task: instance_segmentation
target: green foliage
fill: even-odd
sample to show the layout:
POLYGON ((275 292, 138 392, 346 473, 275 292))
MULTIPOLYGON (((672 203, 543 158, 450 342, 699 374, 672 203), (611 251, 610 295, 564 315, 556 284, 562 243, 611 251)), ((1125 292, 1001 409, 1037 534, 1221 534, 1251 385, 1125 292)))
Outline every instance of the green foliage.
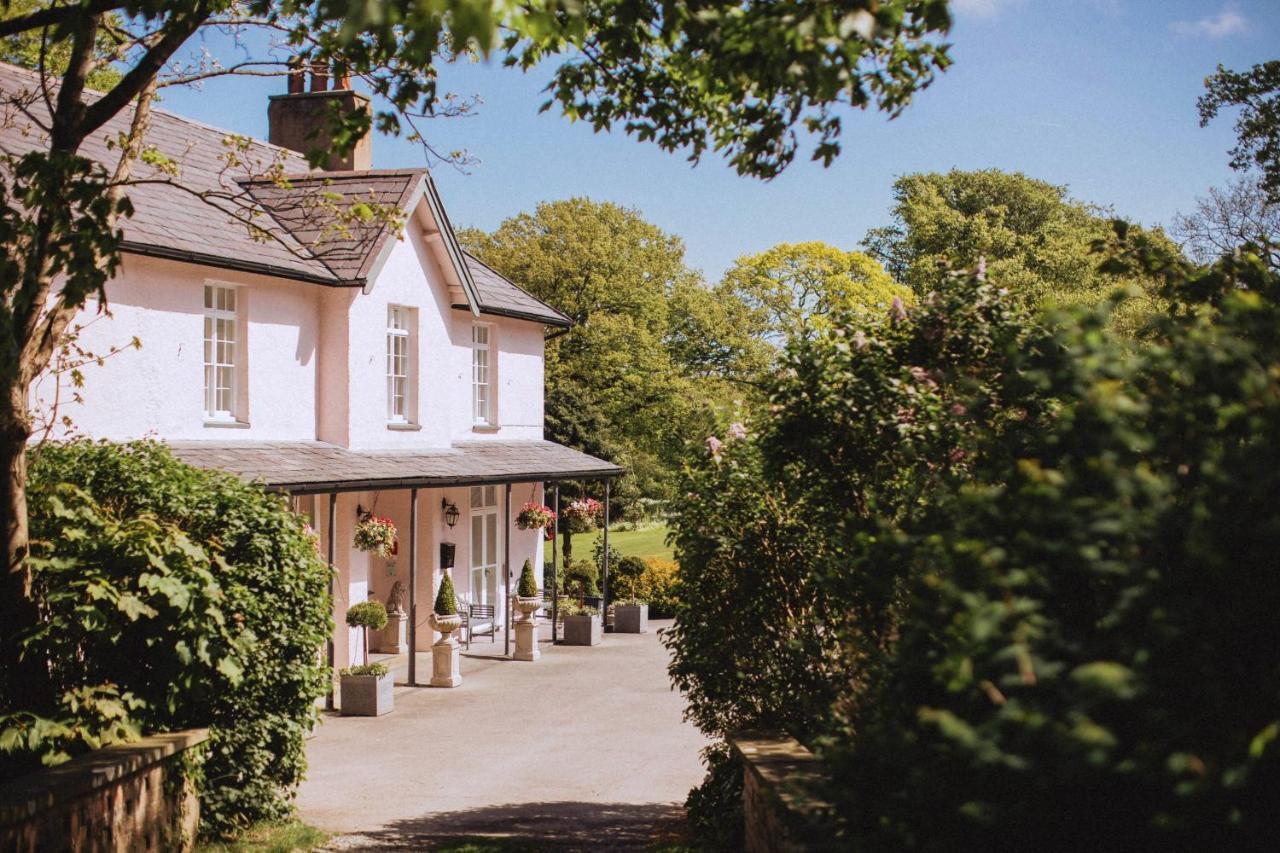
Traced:
POLYGON ((593 561, 583 559, 568 564, 564 570, 564 592, 569 595, 579 597, 586 595, 599 595, 599 570, 593 561))
POLYGON ((847 252, 821 242, 780 244, 764 252, 739 258, 725 274, 716 292, 730 303, 737 299, 747 307, 746 326, 754 338, 780 347, 791 336, 810 334, 823 327, 832 313, 864 313, 870 316, 883 316, 890 308, 895 298, 910 303, 913 299, 912 291, 894 281, 874 259, 860 252, 847 252))
MULTIPOLYGON (((48 40, 46 31, 33 30, 0 39, 0 61, 32 69, 40 67, 42 61, 54 74, 65 73, 71 53, 70 43, 64 40, 48 40)), ((0 21, 22 17, 52 6, 48 0, 7 0, 0 10, 0 21)), ((109 64, 93 70, 86 81, 89 88, 101 91, 111 88, 120 81, 121 73, 109 64)), ((95 37, 96 53, 101 56, 110 55, 114 46, 114 39, 103 29, 95 37)), ((115 13, 106 16, 113 27, 120 28, 123 23, 115 13)))
POLYGON ((678 564, 673 561, 655 557, 645 558, 645 569, 637 585, 636 596, 650 604, 650 617, 660 619, 671 618, 676 616, 678 564))
POLYGON ((332 631, 328 594, 329 569, 317 555, 315 540, 281 498, 224 473, 194 469, 176 460, 163 445, 149 441, 120 445, 81 441, 43 446, 32 458, 32 561, 37 597, 47 621, 24 634, 27 653, 48 661, 58 706, 17 708, 20 719, 45 718, 62 728, 53 739, 26 740, 24 748, 52 757, 118 739, 134 732, 210 726, 210 739, 204 765, 202 824, 207 833, 227 833, 261 819, 279 819, 288 813, 291 796, 305 769, 303 739, 316 721, 315 700, 326 691, 329 675, 315 653, 332 631))
POLYGON ((611 600, 616 601, 626 598, 635 598, 640 595, 641 581, 647 567, 645 560, 635 556, 627 556, 619 559, 615 562, 611 561, 610 583, 611 593, 611 600))
POLYGON ((327 833, 296 820, 265 822, 257 824, 238 834, 234 839, 222 842, 208 842, 196 845, 196 853, 302 853, 316 849, 327 842, 329 837, 327 833))
MULTIPOLYGON (((745 314, 745 306, 729 297, 720 300, 685 263, 683 243, 645 220, 637 211, 581 198, 539 204, 533 213, 508 218, 491 234, 465 230, 459 237, 473 254, 541 299, 567 313, 576 323, 568 332, 548 340, 545 350, 545 437, 625 466, 628 474, 617 484, 612 507, 615 519, 626 515, 636 498, 669 498, 679 449, 687 439, 707 434, 709 410, 726 409, 745 392, 733 382, 758 368, 746 353, 752 341, 735 325, 745 314)), ((562 512, 562 531, 583 532, 591 528, 562 512)), ((566 485, 562 511, 570 498, 585 492, 566 485)))
POLYGON ((538 595, 538 587, 536 577, 533 569, 531 560, 525 559, 517 587, 517 595, 524 597, 534 597, 538 595))
MULTIPOLYGON (((1017 173, 989 170, 907 174, 894 183, 893 225, 870 230, 862 243, 896 278, 922 295, 938 287, 939 268, 972 269, 984 260, 987 279, 1032 305, 1097 305, 1108 301, 1119 286, 1137 286, 1115 319, 1127 334, 1136 334, 1147 317, 1160 309, 1152 278, 1140 274, 1114 275, 1099 270, 1100 258, 1093 253, 1093 244, 1111 234, 1107 210, 1069 199, 1066 187, 1052 185, 1017 173)), ((1157 230, 1152 239, 1163 237, 1157 230)))
MULTIPOLYGON (((679 619, 671 636, 673 677, 690 698, 689 716, 711 735, 760 726, 786 729, 819 750, 838 781, 828 794, 844 819, 842 843, 858 850, 1183 849, 1267 849, 1280 829, 1268 799, 1280 777, 1277 710, 1280 585, 1272 568, 1280 534, 1277 434, 1280 412, 1280 279, 1256 257, 1229 258, 1210 271, 1191 268, 1149 235, 1118 225, 1105 274, 1147 276, 1169 306, 1141 348, 1112 330, 1107 305, 1039 316, 977 276, 950 276, 903 319, 874 325, 849 316, 821 335, 794 342, 772 392, 772 413, 756 434, 694 456, 686 483, 694 494, 675 521, 681 566, 679 619)), ((695 826, 714 817, 696 796, 690 800, 695 826)))
POLYGON ((722 853, 735 853, 745 849, 743 794, 743 768, 726 743, 718 742, 702 750, 702 760, 708 771, 704 781, 690 792, 685 803, 692 830, 699 843, 697 849, 722 853))
POLYGON ((382 663, 370 663, 341 669, 339 673, 342 676, 369 676, 377 678, 381 678, 387 675, 390 671, 386 665, 382 663))
POLYGON ((599 612, 596 607, 584 604, 578 601, 571 600, 560 603, 557 608, 558 614, 561 618, 569 616, 598 616, 599 612))
POLYGON ((1280 59, 1254 65, 1248 72, 1234 72, 1219 65, 1216 72, 1205 80, 1206 93, 1197 101, 1201 126, 1207 126, 1224 107, 1241 107, 1235 126, 1238 144, 1230 151, 1230 166, 1237 171, 1259 170, 1262 176, 1261 184, 1270 204, 1280 204, 1280 59))
POLYGON ((388 619, 386 608, 382 602, 375 600, 368 600, 353 605, 347 609, 345 620, 348 626, 370 630, 380 630, 386 626, 388 619))
POLYGON ((458 613, 456 594, 450 573, 446 571, 443 576, 438 590, 433 609, 438 616, 452 616, 458 613))

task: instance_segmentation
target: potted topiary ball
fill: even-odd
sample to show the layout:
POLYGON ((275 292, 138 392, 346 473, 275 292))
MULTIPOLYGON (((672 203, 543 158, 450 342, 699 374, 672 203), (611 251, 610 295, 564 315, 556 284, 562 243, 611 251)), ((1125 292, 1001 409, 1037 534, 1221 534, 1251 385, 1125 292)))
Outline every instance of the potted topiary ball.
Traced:
POLYGON ((383 664, 373 664, 369 663, 368 632, 380 630, 387 625, 388 617, 384 604, 377 601, 366 601, 349 607, 345 619, 349 626, 362 629, 363 665, 343 669, 340 673, 340 690, 341 712, 344 716, 379 716, 393 711, 394 691, 394 681, 390 670, 383 664))
POLYGON ((450 634, 460 628, 463 619, 458 615, 456 594, 450 575, 446 571, 440 585, 429 620, 432 628, 443 635, 442 639, 447 640, 450 634))
POLYGON ((541 605, 541 601, 538 595, 538 588, 531 560, 525 559, 517 587, 516 607, 526 620, 530 619, 532 615, 541 605))

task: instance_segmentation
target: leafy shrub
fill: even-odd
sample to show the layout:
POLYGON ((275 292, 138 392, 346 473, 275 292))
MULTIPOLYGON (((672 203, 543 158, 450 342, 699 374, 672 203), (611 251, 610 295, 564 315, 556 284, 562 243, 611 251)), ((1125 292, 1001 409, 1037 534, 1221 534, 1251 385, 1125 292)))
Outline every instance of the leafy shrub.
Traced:
POLYGON ((383 603, 375 600, 368 600, 353 605, 347 610, 345 620, 349 626, 369 630, 380 630, 386 626, 388 619, 387 611, 383 603))
POLYGON ((677 574, 680 567, 675 561, 653 557, 644 559, 645 568, 637 585, 636 596, 648 602, 650 606, 650 616, 659 619, 675 617, 677 604, 676 593, 677 574))
POLYGON ((446 571, 443 576, 435 600, 433 610, 438 616, 452 616, 457 614, 458 610, 455 590, 450 573, 446 571))
POLYGON ((523 597, 530 598, 538 595, 538 588, 531 560, 525 559, 517 587, 517 594, 523 597))
POLYGON ((289 815, 292 794, 305 769, 304 738, 316 722, 315 702, 329 687, 329 674, 317 653, 333 630, 328 589, 330 570, 317 554, 316 541, 283 499, 225 473, 195 469, 180 462, 160 443, 75 442, 43 445, 31 458, 32 563, 36 594, 48 621, 28 638, 28 652, 48 660, 57 706, 20 709, 26 716, 58 721, 64 735, 55 741, 24 742, 25 749, 50 755, 94 746, 104 720, 117 729, 155 731, 207 725, 210 729, 201 785, 202 832, 218 835, 289 815))
MULTIPOLYGON (((605 552, 603 535, 593 541, 592 552, 592 561, 599 573, 603 570, 605 552)), ((612 585, 614 572, 622 559, 619 551, 614 545, 610 544, 608 551, 610 571, 610 584, 612 585)))
POLYGON ((382 678, 390 671, 386 665, 382 663, 370 663, 341 669, 339 674, 342 676, 370 676, 378 678, 382 678))
POLYGON ((599 595, 599 571, 594 562, 587 560, 579 560, 571 563, 564 569, 564 589, 567 594, 579 597, 587 595, 599 595))
POLYGON ((635 556, 628 556, 620 559, 615 563, 611 563, 612 568, 610 578, 611 599, 615 601, 620 597, 639 597, 642 577, 646 569, 645 560, 635 556))
POLYGON ((586 605, 578 601, 569 600, 558 604, 558 615, 562 618, 569 616, 598 615, 599 613, 598 609, 592 606, 586 605))
MULTIPOLYGON (((689 716, 712 736, 747 727, 784 728, 818 750, 839 782, 827 793, 844 819, 842 843, 855 850, 1269 849, 1280 831, 1271 796, 1280 780, 1280 623, 1280 577, 1274 570, 1280 525, 1280 279, 1247 254, 1210 270, 1193 269, 1118 230, 1125 252, 1107 263, 1133 264, 1162 281, 1169 310, 1142 344, 1116 337, 1105 308, 1037 318, 980 276, 949 276, 913 310, 872 325, 839 317, 828 332, 792 343, 772 389, 770 414, 751 437, 709 445, 692 459, 676 529, 680 574, 671 672, 690 700, 689 716)), ((712 779, 689 802, 694 826, 711 827, 717 806, 712 779)))
POLYGON ((735 757, 727 744, 719 742, 707 747, 702 751, 702 760, 708 771, 706 778, 699 786, 691 790, 685 803, 692 830, 700 843, 698 849, 720 853, 737 853, 745 848, 742 764, 735 757))

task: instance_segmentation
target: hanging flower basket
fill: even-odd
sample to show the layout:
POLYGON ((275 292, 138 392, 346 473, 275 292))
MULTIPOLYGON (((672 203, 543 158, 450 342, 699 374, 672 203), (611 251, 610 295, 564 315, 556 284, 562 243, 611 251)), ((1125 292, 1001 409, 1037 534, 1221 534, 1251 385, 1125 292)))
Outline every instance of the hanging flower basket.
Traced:
POLYGON ((550 507, 537 502, 526 502, 522 506, 516 518, 516 524, 519 529, 526 530, 544 529, 551 526, 556 517, 555 513, 550 507))
POLYGON ((584 533, 593 530, 603 515, 603 506, 599 501, 592 498, 585 498, 572 501, 561 513, 570 526, 571 531, 577 533, 584 533))
POLYGON ((392 556, 396 550, 397 531, 393 521, 367 513, 356 525, 354 537, 354 544, 357 549, 385 558, 392 556))

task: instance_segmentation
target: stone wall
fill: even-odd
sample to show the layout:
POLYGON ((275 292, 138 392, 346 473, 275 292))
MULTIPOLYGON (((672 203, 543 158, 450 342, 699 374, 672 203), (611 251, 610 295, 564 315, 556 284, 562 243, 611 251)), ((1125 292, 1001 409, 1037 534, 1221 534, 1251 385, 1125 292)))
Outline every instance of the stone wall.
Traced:
POLYGON ((743 766, 743 796, 745 831, 745 848, 748 853, 793 853, 844 849, 835 835, 832 806, 817 793, 828 779, 817 758, 795 739, 774 733, 742 732, 730 739, 730 744, 743 766))
POLYGON ((31 773, 0 787, 0 850, 24 852, 73 850, 79 853, 106 851, 185 851, 193 848, 199 817, 199 805, 193 785, 182 771, 182 753, 207 739, 205 728, 150 736, 134 743, 116 745, 86 754, 58 766, 31 773))

